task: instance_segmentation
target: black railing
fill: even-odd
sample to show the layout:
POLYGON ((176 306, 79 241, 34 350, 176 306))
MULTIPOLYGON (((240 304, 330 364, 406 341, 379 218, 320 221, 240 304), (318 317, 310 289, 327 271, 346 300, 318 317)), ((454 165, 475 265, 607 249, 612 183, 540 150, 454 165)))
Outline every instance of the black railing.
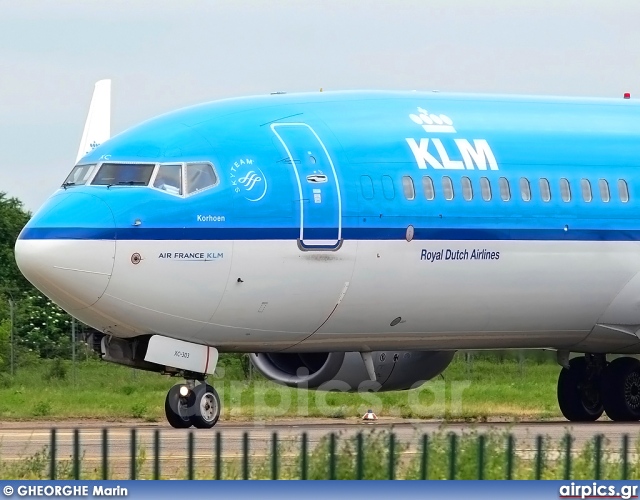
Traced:
MULTIPOLYGON (((367 479, 372 477, 390 479, 499 479, 531 478, 574 479, 578 476, 595 479, 633 479, 640 474, 640 455, 635 448, 631 452, 629 435, 622 435, 619 443, 609 443, 601 433, 583 441, 577 446, 573 435, 567 434, 557 441, 538 435, 526 444, 518 443, 512 434, 461 434, 451 433, 420 434, 402 442, 393 432, 359 432, 346 436, 330 433, 319 438, 316 433, 313 447, 308 433, 302 433, 292 441, 290 433, 282 441, 276 433, 253 442, 246 431, 227 448, 228 454, 223 456, 224 432, 174 431, 164 433, 157 429, 145 435, 151 438, 151 457, 147 457, 138 429, 131 429, 129 436, 116 442, 110 440, 110 431, 104 429, 95 437, 86 438, 95 449, 94 455, 95 468, 88 468, 83 459, 89 444, 82 448, 83 431, 72 430, 70 443, 62 444, 60 431, 51 428, 45 463, 49 467, 42 477, 80 479, 109 479, 115 476, 110 468, 117 462, 121 471, 119 477, 125 476, 127 461, 130 479, 144 478, 159 479, 164 477, 221 479, 235 477, 243 479, 296 479, 367 479), (184 465, 176 466, 174 456, 172 466, 163 471, 167 458, 167 449, 185 459, 184 465), (71 455, 60 458, 62 448, 70 449, 71 455), (169 449, 162 442, 163 438, 170 439, 169 449)), ((2 468, 5 476, 13 475, 2 468)), ((1 479, 17 479, 21 477, 4 477, 1 479)))

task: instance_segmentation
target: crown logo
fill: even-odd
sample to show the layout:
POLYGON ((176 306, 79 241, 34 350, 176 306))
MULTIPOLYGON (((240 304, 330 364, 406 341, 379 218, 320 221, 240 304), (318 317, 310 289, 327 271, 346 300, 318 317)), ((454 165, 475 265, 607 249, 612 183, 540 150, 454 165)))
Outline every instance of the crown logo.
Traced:
POLYGON ((92 150, 100 146, 100 143, 97 143, 95 140, 91 142, 90 145, 89 145, 92 150))
POLYGON ((418 106, 417 110, 418 114, 410 114, 409 118, 415 123, 422 126, 426 132, 455 133, 456 131, 453 125, 453 121, 447 116, 443 114, 438 115, 434 114, 430 114, 424 109, 418 106))

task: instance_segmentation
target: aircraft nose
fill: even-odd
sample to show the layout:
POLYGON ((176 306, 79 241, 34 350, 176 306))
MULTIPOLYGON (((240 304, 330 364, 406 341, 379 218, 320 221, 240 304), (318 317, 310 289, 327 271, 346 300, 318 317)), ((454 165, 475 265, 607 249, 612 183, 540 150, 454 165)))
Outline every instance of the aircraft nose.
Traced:
POLYGON ((20 234, 15 246, 15 254, 18 267, 26 278, 43 293, 67 311, 79 310, 91 306, 97 302, 107 288, 113 268, 115 253, 115 221, 109 206, 98 197, 90 194, 65 192, 52 197, 35 215, 20 234))

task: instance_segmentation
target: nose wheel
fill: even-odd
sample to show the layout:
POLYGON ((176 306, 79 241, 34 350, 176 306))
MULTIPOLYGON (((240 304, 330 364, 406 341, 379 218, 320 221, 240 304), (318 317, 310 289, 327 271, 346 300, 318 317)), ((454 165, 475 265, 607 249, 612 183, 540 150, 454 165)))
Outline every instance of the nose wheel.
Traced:
POLYGON ((179 384, 172 387, 167 394, 165 401, 165 415, 170 425, 175 428, 187 428, 192 425, 190 420, 189 413, 188 399, 182 396, 180 393, 181 388, 188 386, 181 384, 179 384))
POLYGON ((204 382, 197 385, 188 382, 185 384, 177 384, 170 389, 165 400, 165 413, 167 420, 172 427, 177 428, 188 428, 192 426, 198 428, 212 428, 217 422, 220 416, 221 406, 219 395, 212 386, 204 382))

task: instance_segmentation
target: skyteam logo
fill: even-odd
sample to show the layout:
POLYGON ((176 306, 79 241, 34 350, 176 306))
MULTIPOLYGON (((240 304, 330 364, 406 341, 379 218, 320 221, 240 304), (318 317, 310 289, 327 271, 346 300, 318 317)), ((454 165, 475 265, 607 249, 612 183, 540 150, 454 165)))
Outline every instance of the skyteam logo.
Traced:
POLYGON ((253 160, 247 158, 236 161, 230 169, 230 176, 232 185, 235 193, 244 195, 245 199, 252 202, 260 201, 267 194, 268 185, 266 177, 261 169, 255 166, 253 160))
MULTIPOLYGON (((497 162, 488 142, 484 139, 472 139, 473 145, 468 139, 460 138, 447 139, 448 149, 441 138, 436 136, 424 138, 405 138, 415 158, 418 168, 423 169, 430 167, 436 169, 459 170, 472 170, 476 168, 480 170, 499 170, 497 162)), ((424 131, 430 134, 457 134, 453 121, 448 115, 431 113, 419 106, 416 113, 409 114, 409 119, 416 124, 421 126, 424 131)))
POLYGON ((251 191, 255 186, 258 183, 262 182, 263 179, 257 173, 252 170, 250 170, 245 176, 238 179, 238 183, 243 185, 247 191, 251 191))

